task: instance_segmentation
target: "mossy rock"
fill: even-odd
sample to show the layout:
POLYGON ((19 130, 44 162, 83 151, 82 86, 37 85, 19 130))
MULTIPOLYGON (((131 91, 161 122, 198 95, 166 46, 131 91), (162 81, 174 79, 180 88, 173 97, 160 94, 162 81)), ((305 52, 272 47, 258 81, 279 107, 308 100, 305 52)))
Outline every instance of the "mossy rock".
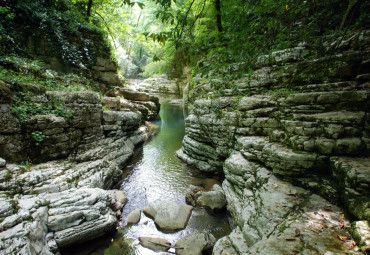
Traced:
POLYGON ((362 197, 358 199, 351 205, 349 207, 350 212, 358 219, 361 220, 365 220, 370 221, 370 198, 368 197, 362 197))
POLYGON ((12 100, 11 92, 10 87, 8 84, 0 80, 0 103, 10 103, 12 100))
POLYGON ((129 239, 126 239, 122 237, 119 239, 115 240, 109 248, 104 251, 104 255, 134 255, 135 253, 134 249, 131 247, 129 239))
POLYGON ((38 95, 45 94, 46 90, 47 89, 43 86, 37 85, 38 84, 26 83, 16 83, 12 85, 12 91, 17 92, 22 92, 24 93, 29 92, 38 95))

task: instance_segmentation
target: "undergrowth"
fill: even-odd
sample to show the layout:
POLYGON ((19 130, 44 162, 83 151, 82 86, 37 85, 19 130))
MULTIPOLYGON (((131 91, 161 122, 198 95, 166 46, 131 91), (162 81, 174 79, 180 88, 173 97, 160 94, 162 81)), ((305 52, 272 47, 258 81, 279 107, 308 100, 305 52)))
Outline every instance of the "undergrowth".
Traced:
POLYGON ((6 56, 4 57, 0 57, 0 79, 10 84, 21 83, 30 83, 40 85, 51 91, 92 91, 100 93, 99 87, 99 83, 85 77, 74 74, 61 74, 51 70, 47 69, 42 61, 15 56, 6 56))
POLYGON ((28 120, 30 116, 37 115, 53 114, 57 116, 63 117, 67 119, 71 119, 73 115, 73 111, 66 108, 64 101, 60 98, 53 97, 46 101, 41 100, 37 102, 37 98, 32 93, 28 92, 20 92, 13 96, 13 109, 12 107, 13 112, 17 114, 22 125, 28 120))

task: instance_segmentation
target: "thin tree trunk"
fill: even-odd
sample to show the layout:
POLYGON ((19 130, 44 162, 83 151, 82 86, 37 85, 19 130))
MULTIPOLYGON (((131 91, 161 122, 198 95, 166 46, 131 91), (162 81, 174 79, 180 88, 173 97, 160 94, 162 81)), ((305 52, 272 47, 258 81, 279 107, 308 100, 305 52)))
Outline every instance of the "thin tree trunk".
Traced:
POLYGON ((221 12, 221 0, 215 0, 215 4, 216 14, 216 19, 218 31, 221 32, 223 31, 222 25, 221 12))
POLYGON ((91 13, 93 2, 93 0, 89 0, 88 2, 87 9, 87 14, 88 22, 91 15, 91 13))
POLYGON ((351 19, 348 17, 351 15, 353 15, 354 10, 353 10, 355 5, 357 4, 358 0, 349 0, 348 6, 344 16, 343 15, 342 21, 340 26, 340 30, 342 30, 347 23, 349 23, 351 22, 347 20, 351 19))

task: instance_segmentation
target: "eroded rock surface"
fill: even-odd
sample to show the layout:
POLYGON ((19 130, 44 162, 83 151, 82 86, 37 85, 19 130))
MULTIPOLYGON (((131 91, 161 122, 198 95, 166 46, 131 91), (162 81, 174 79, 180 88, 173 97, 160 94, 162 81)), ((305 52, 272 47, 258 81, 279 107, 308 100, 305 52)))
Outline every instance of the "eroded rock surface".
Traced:
MULTIPOLYGON (((56 254, 60 249, 99 237, 115 229, 117 220, 121 215, 121 210, 128 200, 122 191, 109 190, 121 177, 123 167, 132 156, 136 147, 144 142, 148 136, 148 129, 144 124, 147 119, 138 110, 121 107, 121 98, 105 98, 101 101, 98 94, 87 92, 47 92, 46 96, 42 94, 35 96, 35 100, 63 100, 66 111, 73 110, 73 116, 69 119, 51 114, 32 116, 22 123, 25 132, 21 132, 17 129, 0 130, 0 153, 9 163, 0 168, 0 239, 0 254, 56 254), (32 136, 34 132, 41 132, 45 137, 36 145, 32 136), (21 165, 9 162, 25 160, 21 165), (109 110, 103 111, 102 102, 109 110), (35 164, 31 161, 39 162, 48 161, 44 163, 35 164), (50 161, 46 160, 64 158, 65 159, 50 161)), ((153 112, 159 113, 157 105, 153 112)))
POLYGON ((61 248, 74 244, 90 240, 103 235, 115 228, 117 220, 117 214, 125 204, 125 202, 119 193, 123 191, 107 191, 96 188, 83 188, 79 189, 71 189, 62 192, 33 195, 15 196, 13 199, 5 198, 5 193, 1 193, 2 215, 6 217, 1 223, 0 228, 2 231, 0 235, 3 241, 0 249, 3 254, 41 254, 41 250, 47 254, 55 253, 61 248), (119 201, 119 207, 116 206, 119 201))
MULTIPOLYGON (((231 214, 235 228, 230 235, 217 241, 213 254, 313 254, 358 253, 360 248, 352 245, 353 237, 345 227, 350 225, 341 213, 347 210, 357 222, 369 220, 370 135, 368 116, 370 96, 369 85, 370 80, 366 78, 370 61, 367 50, 348 44, 350 50, 313 60, 303 60, 302 55, 306 50, 304 45, 274 52, 267 56, 261 56, 250 68, 255 69, 251 75, 228 83, 219 78, 209 80, 194 76, 187 88, 186 104, 192 106, 186 119, 186 132, 182 147, 177 153, 178 157, 203 171, 225 173, 225 178, 222 187, 226 195, 227 207, 231 214), (333 204, 338 204, 346 208, 341 210, 333 204), (215 91, 214 87, 223 88, 221 92, 215 91)), ((367 30, 361 38, 366 45, 370 44, 370 35, 367 30)), ((363 231, 362 238, 356 237, 358 241, 366 239, 363 231)), ((194 197, 189 197, 190 204, 194 201, 194 197)))

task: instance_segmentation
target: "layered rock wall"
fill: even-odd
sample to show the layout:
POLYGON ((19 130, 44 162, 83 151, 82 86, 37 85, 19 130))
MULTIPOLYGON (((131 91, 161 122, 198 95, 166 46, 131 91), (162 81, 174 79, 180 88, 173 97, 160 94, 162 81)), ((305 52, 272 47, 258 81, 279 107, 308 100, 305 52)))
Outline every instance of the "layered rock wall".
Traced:
MULTIPOLYGON (((369 212, 370 142, 369 121, 370 99, 369 50, 363 45, 370 45, 369 32, 363 32, 343 41, 343 52, 315 59, 307 59, 303 57, 308 48, 304 45, 295 48, 274 52, 270 55, 258 58, 254 72, 244 78, 230 82, 225 82, 220 79, 203 79, 195 78, 188 87, 188 102, 192 103, 192 110, 186 120, 186 132, 182 149, 178 151, 178 156, 186 162, 196 166, 203 171, 225 173, 225 180, 223 186, 227 198, 229 210, 237 227, 230 236, 220 240, 216 245, 214 255, 227 251, 231 254, 253 254, 263 250, 262 254, 289 254, 293 251, 301 251, 311 242, 310 238, 322 238, 314 233, 302 233, 311 219, 313 224, 322 224, 322 219, 313 220, 311 213, 318 214, 330 202, 344 206, 347 211, 358 220, 369 220, 369 212), (293 227, 293 222, 286 222, 291 217, 298 220, 298 225, 293 227), (279 240, 291 241, 290 245, 279 245, 279 240), (298 236, 291 232, 296 229, 302 232, 298 236), (293 237, 281 237, 289 232, 293 237), (313 191, 326 199, 311 194, 313 191)), ((322 255, 327 251, 335 251, 331 247, 336 241, 336 228, 341 221, 338 215, 323 216, 333 218, 331 229, 335 234, 326 234, 328 242, 324 241, 322 247, 313 247, 322 255)), ((332 212, 339 209, 325 208, 332 212)))
MULTIPOLYGON (((53 114, 31 116, 21 122, 12 111, 11 99, 1 101, 0 155, 8 161, 0 166, 0 244, 0 253, 5 254, 58 254, 61 249, 99 237, 115 229, 117 220, 127 199, 122 191, 110 190, 121 178, 123 167, 133 155, 135 148, 147 139, 148 129, 144 124, 147 119, 157 115, 159 111, 158 98, 152 98, 139 108, 135 107, 135 103, 119 97, 103 97, 91 92, 46 92, 36 88, 32 99, 35 104, 56 100, 62 101, 63 110, 72 113, 66 117, 59 117, 53 114), (34 138, 35 133, 44 135, 42 141, 34 138), (21 165, 9 162, 19 162, 24 161, 21 165), (142 115, 143 107, 147 115, 142 115)), ((138 95, 144 97, 149 95, 138 95)))

